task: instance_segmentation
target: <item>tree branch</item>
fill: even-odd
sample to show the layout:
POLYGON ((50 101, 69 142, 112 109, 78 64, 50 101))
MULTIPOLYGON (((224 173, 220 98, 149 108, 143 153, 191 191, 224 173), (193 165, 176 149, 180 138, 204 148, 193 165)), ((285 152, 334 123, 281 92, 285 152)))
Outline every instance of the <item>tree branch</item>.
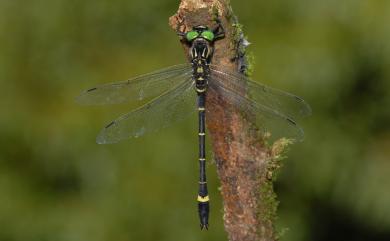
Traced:
MULTIPOLYGON (((274 229, 274 221, 276 214, 277 203, 272 184, 274 173, 280 166, 279 157, 287 142, 279 141, 272 146, 267 145, 265 136, 255 130, 250 122, 230 104, 217 94, 207 94, 206 103, 208 111, 206 115, 207 125, 211 138, 214 155, 217 165, 218 175, 221 182, 221 191, 224 202, 224 224, 230 241, 270 241, 277 240, 276 233, 274 229)), ((171 28, 176 29, 179 23, 183 23, 183 27, 188 30, 197 25, 216 26, 216 17, 220 20, 226 31, 225 38, 216 42, 212 63, 234 72, 244 72, 248 68, 245 53, 246 41, 243 36, 241 28, 232 12, 229 0, 182 0, 176 14, 169 19, 171 28)), ((183 43, 186 53, 189 59, 188 46, 183 43)))

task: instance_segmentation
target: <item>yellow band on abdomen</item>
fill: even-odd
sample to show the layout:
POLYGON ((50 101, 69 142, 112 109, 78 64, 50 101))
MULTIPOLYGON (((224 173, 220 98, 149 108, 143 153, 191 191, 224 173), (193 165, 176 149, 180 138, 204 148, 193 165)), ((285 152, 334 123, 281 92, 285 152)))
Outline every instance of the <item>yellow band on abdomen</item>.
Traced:
POLYGON ((208 202, 209 200, 209 196, 208 195, 204 197, 202 197, 199 195, 198 194, 197 201, 200 202, 208 202))

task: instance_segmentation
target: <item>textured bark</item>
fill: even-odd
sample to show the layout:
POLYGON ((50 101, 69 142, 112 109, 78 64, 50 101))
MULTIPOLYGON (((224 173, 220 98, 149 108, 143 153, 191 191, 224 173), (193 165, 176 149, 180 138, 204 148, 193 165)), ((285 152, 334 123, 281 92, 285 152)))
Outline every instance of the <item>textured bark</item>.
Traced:
MULTIPOLYGON (((208 130, 211 137, 214 156, 217 165, 218 175, 221 182, 221 191, 224 203, 224 224, 230 241, 271 241, 277 239, 273 224, 277 205, 272 185, 274 173, 279 167, 278 158, 284 146, 279 143, 270 146, 266 144, 265 138, 251 124, 248 117, 244 117, 231 105, 215 92, 207 92, 206 107, 206 118, 208 130)), ((168 20, 174 30, 181 21, 185 25, 181 28, 188 30, 197 25, 205 25, 211 28, 216 26, 216 17, 221 20, 226 32, 225 38, 216 42, 212 63, 221 66, 231 71, 241 71, 246 68, 245 53, 245 41, 239 24, 233 14, 228 0, 181 0, 178 12, 168 20)), ((188 47, 184 43, 182 44, 189 58, 188 47)))

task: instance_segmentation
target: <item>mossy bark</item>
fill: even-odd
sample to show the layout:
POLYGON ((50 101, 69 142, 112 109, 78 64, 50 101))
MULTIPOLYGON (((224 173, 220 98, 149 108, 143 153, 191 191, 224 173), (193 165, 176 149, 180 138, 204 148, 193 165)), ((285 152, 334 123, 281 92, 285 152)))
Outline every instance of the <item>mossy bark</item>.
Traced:
MULTIPOLYGON (((266 143, 266 137, 259 133, 245 117, 232 105, 217 93, 208 93, 206 99, 206 118, 208 130, 211 137, 214 156, 217 165, 218 175, 221 182, 221 192, 223 197, 224 213, 224 224, 230 241, 272 241, 277 239, 274 224, 276 213, 277 203, 273 188, 273 181, 276 171, 280 166, 279 157, 285 146, 286 142, 280 141, 271 146, 266 143)), ((190 30, 195 25, 205 25, 211 27, 216 26, 216 17, 220 20, 226 31, 225 39, 216 41, 212 64, 221 66, 230 71, 245 73, 248 69, 246 54, 246 42, 241 27, 232 11, 229 0, 182 0, 176 14, 169 19, 171 28, 176 29, 179 23, 183 23, 182 29, 190 30)), ((183 46, 189 59, 188 47, 183 41, 183 46)))

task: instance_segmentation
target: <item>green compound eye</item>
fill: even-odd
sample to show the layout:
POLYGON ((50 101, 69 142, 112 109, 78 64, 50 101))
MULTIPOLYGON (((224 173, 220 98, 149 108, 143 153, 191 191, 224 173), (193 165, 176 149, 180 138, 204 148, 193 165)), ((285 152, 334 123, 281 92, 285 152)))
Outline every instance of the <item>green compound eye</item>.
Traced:
POLYGON ((213 32, 211 31, 203 31, 201 34, 201 36, 205 39, 209 41, 213 41, 215 36, 213 32))
POLYGON ((189 41, 191 41, 198 37, 199 35, 197 31, 189 31, 191 32, 187 32, 186 35, 186 39, 189 41))

